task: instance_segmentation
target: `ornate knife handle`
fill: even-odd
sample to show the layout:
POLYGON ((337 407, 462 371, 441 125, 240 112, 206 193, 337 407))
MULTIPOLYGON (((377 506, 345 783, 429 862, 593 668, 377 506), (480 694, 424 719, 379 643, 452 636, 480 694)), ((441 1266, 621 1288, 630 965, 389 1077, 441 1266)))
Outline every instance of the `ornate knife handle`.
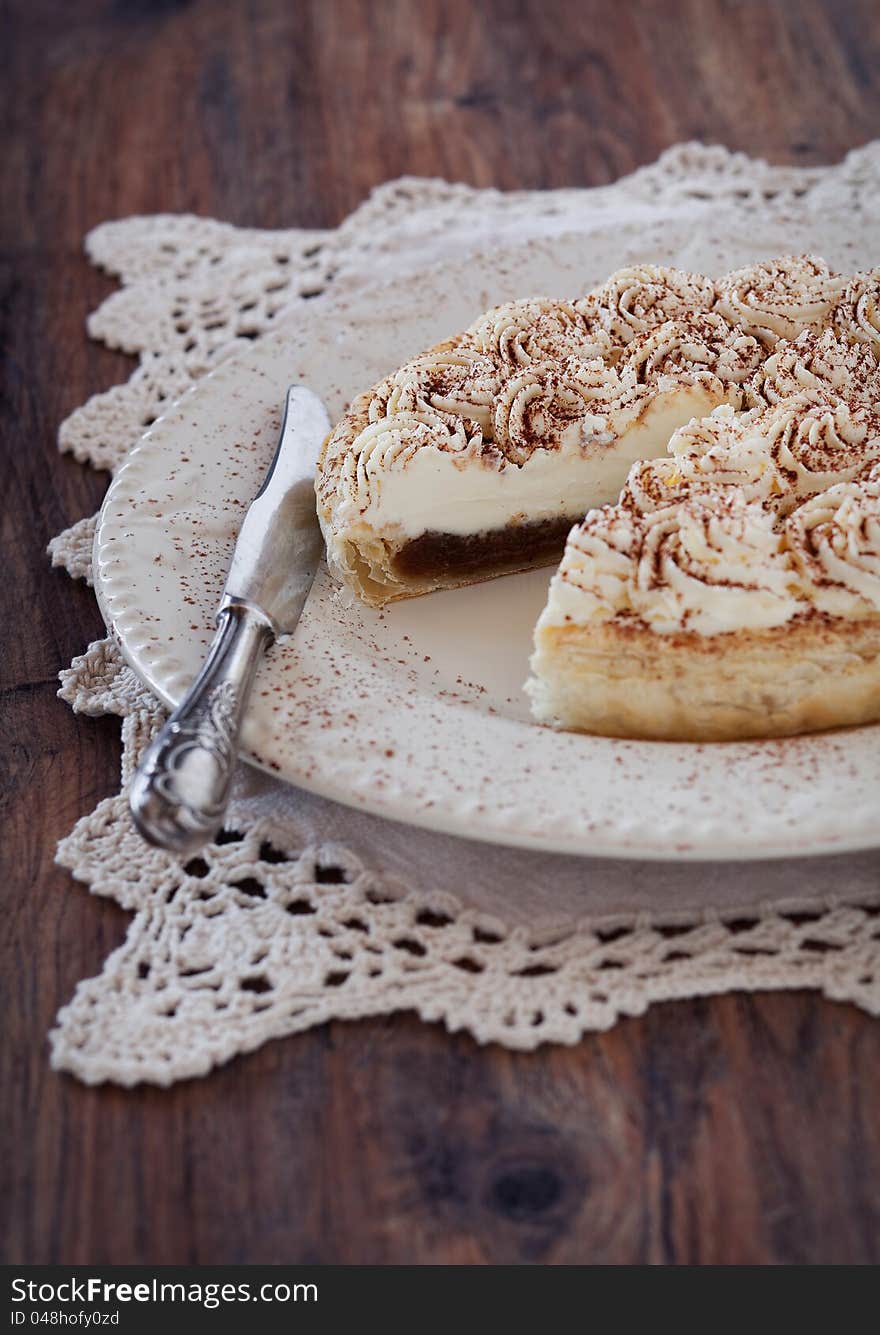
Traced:
POLYGON ((145 753, 131 785, 129 800, 132 816, 139 831, 150 843, 180 855, 192 854, 213 838, 221 827, 229 797, 241 725, 257 665, 274 632, 266 618, 245 602, 229 602, 220 609, 216 636, 202 670, 184 698, 145 753))

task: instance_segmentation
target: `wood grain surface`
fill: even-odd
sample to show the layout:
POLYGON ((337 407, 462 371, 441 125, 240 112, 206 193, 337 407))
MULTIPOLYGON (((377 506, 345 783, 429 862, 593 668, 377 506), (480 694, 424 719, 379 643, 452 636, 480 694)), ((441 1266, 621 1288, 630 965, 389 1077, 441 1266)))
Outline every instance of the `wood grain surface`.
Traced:
POLYGON ((761 154, 776 162, 826 163, 880 132, 880 14, 876 2, 543 0, 386 0, 249 0, 23 0, 5 7, 4 62, 2 579, 0 585, 2 1003, 0 1207, 8 1262, 870 1262, 880 1257, 880 1026, 853 1008, 794 993, 661 1005, 573 1048, 514 1055, 406 1018, 330 1026, 269 1046, 207 1078, 164 1091, 85 1088, 48 1070, 46 1036, 56 1009, 123 938, 127 917, 52 866, 55 841, 117 784, 118 720, 77 718, 55 698, 57 671, 103 630, 92 595, 49 567, 43 551, 51 535, 98 506, 107 480, 55 452, 56 425, 76 404, 129 374, 130 362, 87 341, 83 319, 113 287, 83 259, 82 235, 97 222, 134 213, 190 210, 253 226, 336 225, 380 180, 410 172, 513 188, 606 183, 690 136, 761 154))

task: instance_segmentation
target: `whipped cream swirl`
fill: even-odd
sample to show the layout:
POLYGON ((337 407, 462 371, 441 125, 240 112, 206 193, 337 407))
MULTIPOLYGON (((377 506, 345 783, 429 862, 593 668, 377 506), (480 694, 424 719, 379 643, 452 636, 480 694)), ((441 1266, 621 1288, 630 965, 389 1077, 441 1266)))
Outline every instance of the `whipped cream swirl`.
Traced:
POLYGON ((401 471, 428 445, 453 455, 479 455, 483 447, 482 431, 471 420, 437 412, 432 417, 426 409, 417 412, 402 411, 369 423, 357 436, 343 458, 340 476, 340 492, 358 501, 358 509, 364 510, 380 498, 383 477, 394 471, 401 471))
POLYGON ((759 503, 752 502, 735 486, 696 491, 679 506, 650 515, 644 525, 632 595, 633 610, 645 623, 663 634, 685 629, 704 634, 715 634, 742 629, 765 629, 783 624, 798 611, 799 599, 790 558, 775 524, 775 516, 759 503))
POLYGON ((857 480, 839 484, 805 502, 787 519, 786 534, 793 559, 813 605, 819 610, 833 616, 854 617, 880 613, 880 467, 875 464, 861 474, 857 480))
POLYGON ((605 283, 575 305, 592 328, 604 330, 621 349, 635 338, 672 319, 711 309, 716 297, 715 284, 706 277, 673 268, 645 264, 620 269, 605 283))
POLYGON ((816 400, 843 399, 851 404, 867 407, 880 402, 880 371, 875 355, 869 347, 847 342, 830 328, 817 332, 805 332, 792 342, 782 341, 746 387, 745 400, 750 407, 776 404, 795 396, 808 396, 816 400))
POLYGON ((678 460, 665 458, 639 461, 631 468, 621 493, 619 504, 622 509, 630 511, 639 516, 645 516, 683 502, 694 491, 694 483, 687 469, 683 469, 678 460))
POLYGON ((743 486, 753 500, 763 497, 783 511, 791 509, 800 499, 852 478, 880 456, 880 420, 863 411, 854 411, 842 399, 813 400, 808 393, 781 400, 764 409, 737 415, 726 404, 709 416, 679 429, 670 440, 669 453, 678 459, 682 475, 694 484, 701 478, 743 486))
POLYGON ((492 360, 458 343, 417 357, 381 383, 373 392, 369 407, 369 418, 372 423, 404 413, 431 424, 440 416, 450 430, 455 430, 456 419, 467 419, 478 424, 487 436, 491 433, 492 406, 502 378, 492 360))
POLYGON ((619 506, 606 506, 589 512, 583 522, 571 531, 562 562, 552 580, 549 600, 541 621, 554 623, 606 621, 631 611, 631 592, 638 542, 639 525, 631 513, 619 506))
POLYGON ((543 624, 633 619, 660 633, 690 632, 716 634, 743 629, 764 629, 782 625, 805 606, 785 539, 778 530, 773 512, 735 486, 708 487, 693 491, 677 503, 641 514, 621 504, 591 512, 572 534, 553 585, 543 624))
POLYGON ((841 301, 832 314, 832 326, 838 336, 850 342, 864 344, 871 348, 875 355, 880 358, 880 266, 866 273, 856 274, 848 284, 841 301))
MULTIPOLYGON (((743 434, 743 447, 755 450, 765 449, 774 468, 784 481, 784 488, 789 503, 855 477, 867 465, 880 457, 880 420, 852 413, 848 405, 841 400, 824 403, 795 398, 782 401, 751 420, 743 434)), ((788 508, 784 496, 782 508, 788 508)))
POLYGON ((576 356, 583 360, 610 357, 613 351, 612 341, 608 333, 599 327, 591 328, 581 313, 570 302, 541 298, 532 298, 507 303, 491 309, 467 330, 467 336, 478 350, 506 368, 526 367, 533 361, 543 362, 576 356))
POLYGON ((748 500, 775 510, 786 489, 786 484, 762 440, 741 439, 742 430, 738 423, 725 418, 713 421, 713 417, 696 420, 675 434, 671 443, 676 448, 673 456, 643 461, 633 466, 621 494, 620 504, 644 515, 684 502, 698 492, 733 486, 748 500))
POLYGON ((622 399, 622 388, 616 372, 598 359, 587 362, 571 357, 560 363, 535 363, 507 380, 495 398, 492 439, 509 463, 523 464, 536 448, 559 449, 562 445, 580 447, 610 443, 617 432, 612 418, 622 399))
POLYGON ((720 392, 728 392, 739 402, 738 388, 756 374, 766 358, 766 351, 756 338, 735 328, 718 313, 706 312, 665 322, 652 331, 636 337, 629 344, 618 366, 624 385, 645 385, 667 390, 683 383, 705 382, 718 386, 720 392))
POLYGON ((808 255, 784 257, 731 272, 718 282, 719 295, 716 310, 730 321, 771 348, 778 338, 794 339, 806 329, 817 328, 825 321, 843 293, 846 280, 832 273, 824 260, 808 255))

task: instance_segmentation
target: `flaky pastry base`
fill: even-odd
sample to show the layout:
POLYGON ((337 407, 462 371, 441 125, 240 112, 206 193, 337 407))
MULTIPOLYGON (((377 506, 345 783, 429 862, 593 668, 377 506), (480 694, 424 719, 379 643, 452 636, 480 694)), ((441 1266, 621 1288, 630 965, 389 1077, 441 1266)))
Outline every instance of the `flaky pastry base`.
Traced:
MULTIPOLYGON (((349 529, 346 538, 327 537, 328 566, 335 577, 354 591, 368 605, 375 607, 445 589, 452 589, 485 582, 490 579, 535 568, 536 562, 526 559, 516 559, 470 574, 451 572, 422 578, 401 574, 396 567, 395 558, 406 542, 406 537, 397 542, 379 537, 365 526, 359 535, 349 529)), ((558 563, 562 546, 560 542, 560 551, 540 564, 552 565, 558 563)), ((569 526, 578 521, 573 517, 566 521, 569 526)))
POLYGON ((767 630, 732 632, 709 636, 691 632, 660 634, 643 625, 612 622, 539 626, 528 689, 537 721, 559 728, 621 738, 705 742, 777 737, 880 721, 880 615, 857 620, 816 617, 767 630))

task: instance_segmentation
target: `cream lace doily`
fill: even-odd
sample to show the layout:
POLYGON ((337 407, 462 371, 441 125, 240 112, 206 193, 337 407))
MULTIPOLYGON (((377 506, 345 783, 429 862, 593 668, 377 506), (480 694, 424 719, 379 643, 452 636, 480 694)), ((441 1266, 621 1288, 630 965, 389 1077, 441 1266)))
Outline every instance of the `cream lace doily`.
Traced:
MULTIPOLYGON (((809 987, 880 1013, 880 854, 762 864, 679 866, 574 859, 495 848, 395 825, 290 789, 242 767, 226 830, 214 846, 184 864, 144 845, 129 822, 125 790, 132 769, 163 714, 108 639, 96 643, 62 675, 61 695, 81 714, 120 714, 124 747, 121 792, 84 817, 59 847, 58 860, 95 893, 112 897, 134 914, 125 942, 60 1012, 52 1038, 52 1063, 90 1082, 168 1082, 198 1074, 265 1041, 335 1017, 353 1018, 405 1009, 514 1048, 570 1041, 660 1000, 737 989, 809 987)), ((478 249, 584 230, 619 217, 629 228, 685 212, 699 229, 723 211, 747 230, 750 218, 778 221, 780 251, 785 250, 793 219, 814 221, 817 244, 880 206, 880 144, 874 143, 825 169, 779 169, 720 149, 684 144, 628 178, 602 189, 504 194, 434 181, 404 179, 386 184, 335 231, 253 231, 195 217, 161 216, 104 224, 87 238, 90 258, 119 277, 121 286, 88 321, 89 334, 140 359, 131 380, 94 397, 62 425, 60 445, 82 461, 111 471, 168 404, 222 360, 234 356, 299 306, 478 249)), ((52 541, 52 561, 89 580, 94 519, 88 517, 52 541)))

